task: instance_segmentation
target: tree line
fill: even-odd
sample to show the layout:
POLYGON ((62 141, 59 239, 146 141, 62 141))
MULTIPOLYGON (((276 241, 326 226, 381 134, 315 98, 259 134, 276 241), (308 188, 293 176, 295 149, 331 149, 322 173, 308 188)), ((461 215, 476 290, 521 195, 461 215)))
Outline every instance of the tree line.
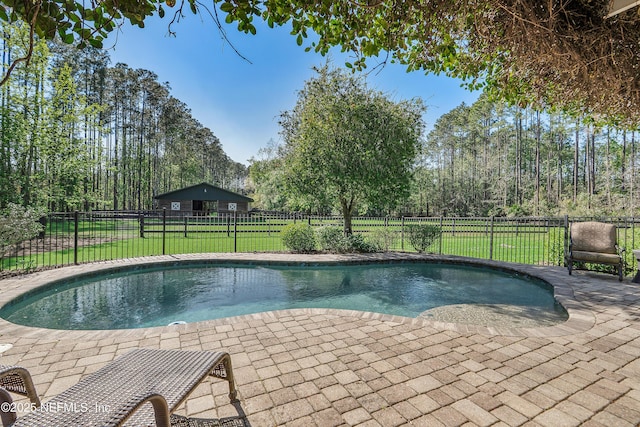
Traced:
POLYGON ((408 207, 422 214, 433 215, 531 215, 535 216, 564 214, 579 215, 638 215, 640 178, 637 139, 637 129, 627 129, 553 111, 543 111, 490 101, 485 95, 472 105, 461 105, 439 118, 426 139, 416 169, 414 198, 408 207))
MULTIPOLYGON (((51 211, 103 209, 151 209, 154 195, 204 181, 239 192, 252 192, 257 207, 270 210, 341 211, 320 198, 318 191, 329 185, 315 185, 314 204, 292 192, 292 182, 301 181, 286 175, 286 154, 291 152, 291 130, 296 121, 281 120, 284 145, 274 143, 260 151, 252 161, 250 186, 245 188, 246 167, 229 159, 215 134, 196 120, 185 103, 171 96, 169 83, 161 83, 152 71, 129 68, 125 63, 111 66, 107 51, 89 47, 80 51, 60 43, 35 40, 29 61, 14 69, 10 80, 0 87, 0 209, 11 203, 43 207, 51 211)), ((590 214, 638 215, 639 193, 637 131, 554 111, 508 105, 483 96, 471 106, 463 104, 439 118, 431 131, 421 138, 417 155, 409 167, 412 177, 410 192, 394 191, 403 196, 400 201, 368 196, 381 184, 372 184, 365 203, 359 203, 352 213, 380 215, 410 214, 436 216, 590 214)), ((30 50, 28 26, 4 24, 2 28, 2 59, 5 68, 30 50)), ((336 160, 336 171, 361 159, 355 153, 308 164, 315 167, 336 160)), ((357 113, 373 120, 372 110, 357 113)), ((310 183, 320 172, 310 175, 310 183)), ((348 149, 346 138, 341 147, 348 149)))
MULTIPOLYGON (((29 61, 16 68, 7 82, 0 87, 0 209, 10 203, 43 207, 50 211, 106 209, 152 209, 154 195, 185 186, 205 181, 234 191, 241 191, 248 169, 227 156, 215 134, 193 117, 187 105, 172 96, 169 84, 159 82, 156 73, 142 69, 133 69, 121 62, 111 67, 108 52, 90 47, 80 50, 60 43, 37 40, 29 61)), ((2 53, 3 67, 26 54, 29 47, 28 27, 24 24, 6 25, 2 25, 2 53)))
MULTIPOLYGON (((358 205, 357 214, 366 215, 485 216, 604 215, 638 215, 640 204, 640 158, 637 130, 601 124, 573 115, 510 105, 491 100, 483 94, 473 105, 462 104, 440 117, 421 141, 419 151, 412 165, 411 194, 391 209, 382 202, 358 205)), ((251 159, 249 183, 258 206, 268 210, 310 210, 287 192, 287 175, 282 171, 288 157, 286 146, 272 142, 251 159)), ((346 162, 353 163, 353 155, 346 162)))

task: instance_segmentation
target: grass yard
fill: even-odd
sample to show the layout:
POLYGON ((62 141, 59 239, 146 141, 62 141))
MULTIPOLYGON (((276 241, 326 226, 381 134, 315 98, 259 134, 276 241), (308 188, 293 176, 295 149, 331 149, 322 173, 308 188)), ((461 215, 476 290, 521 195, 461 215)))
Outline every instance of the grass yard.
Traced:
MULTIPOLYGON (((74 250, 73 234, 58 234, 57 243, 63 242, 67 245, 59 249, 48 250, 44 247, 29 251, 25 254, 2 259, 2 269, 32 269, 36 267, 68 264, 166 254, 244 252, 281 252, 286 250, 280 237, 280 231, 286 224, 245 224, 238 227, 235 236, 232 227, 228 230, 226 226, 216 225, 206 228, 189 228, 185 236, 184 227, 167 226, 164 239, 162 232, 146 230, 143 238, 139 236, 139 229, 126 222, 119 222, 109 227, 85 227, 83 232, 79 233, 77 254, 74 250)), ((492 240, 490 234, 465 232, 446 232, 429 248, 429 252, 531 264, 548 264, 550 240, 547 233, 523 233, 516 235, 509 233, 495 233, 492 240)), ((414 251, 407 239, 402 239, 401 226, 397 225, 394 239, 389 246, 390 250, 414 251)), ((381 229, 383 224, 369 223, 367 227, 362 223, 354 225, 354 232, 362 233, 368 238, 373 238, 377 229, 381 229)))
POLYGON ((163 245, 165 254, 203 253, 210 252, 218 253, 233 252, 262 252, 285 251, 278 233, 238 233, 235 240, 233 234, 229 236, 225 233, 192 233, 187 237, 179 233, 170 233, 163 239, 161 234, 149 234, 144 239, 137 236, 112 240, 102 243, 79 246, 76 254, 73 247, 51 251, 45 251, 22 256, 7 257, 2 260, 2 269, 32 269, 36 267, 73 264, 77 259, 78 263, 106 260, 120 259, 163 254, 163 245))
MULTIPOLYGON (((296 222, 310 223, 313 227, 328 226, 342 227, 342 217, 306 217, 302 219, 290 217, 238 217, 235 226, 232 218, 204 217, 166 218, 166 222, 159 216, 114 215, 105 216, 89 213, 76 218, 72 215, 52 216, 47 224, 44 238, 24 242, 0 261, 0 270, 30 270, 40 267, 166 254, 246 252, 286 252, 280 236, 281 230, 288 224, 296 222)), ((358 218, 353 219, 353 232, 365 234, 365 238, 381 243, 390 250, 413 251, 402 226, 419 223, 436 225, 442 228, 442 237, 427 250, 434 253, 539 265, 563 265, 564 249, 564 224, 560 219, 459 218, 358 218)), ((636 228, 619 228, 619 240, 627 249, 627 262, 631 271, 636 263, 631 250, 636 242, 636 228)))

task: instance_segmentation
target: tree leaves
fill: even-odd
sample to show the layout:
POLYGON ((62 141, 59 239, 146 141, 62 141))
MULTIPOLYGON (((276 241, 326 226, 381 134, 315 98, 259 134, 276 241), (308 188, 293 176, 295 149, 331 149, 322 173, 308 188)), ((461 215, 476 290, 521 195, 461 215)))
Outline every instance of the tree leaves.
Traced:
POLYGON ((362 79, 339 70, 331 70, 326 66, 318 70, 317 76, 307 81, 301 91, 295 108, 281 116, 282 135, 286 143, 284 172, 289 191, 299 196, 304 209, 315 210, 328 205, 340 210, 347 224, 358 203, 365 203, 381 210, 391 208, 408 194, 412 164, 415 158, 423 126, 421 117, 424 107, 420 101, 392 102, 382 93, 369 89, 362 79))
MULTIPOLYGON (((550 105, 608 118, 635 127, 640 121, 640 65, 637 53, 640 49, 640 15, 632 10, 605 20, 609 0, 577 0, 569 2, 541 2, 537 0, 482 0, 463 2, 444 0, 416 1, 384 0, 371 3, 287 0, 214 0, 214 7, 219 7, 226 23, 236 23, 239 31, 256 35, 255 18, 264 19, 270 27, 289 24, 297 44, 302 46, 312 33, 319 37, 304 48, 324 55, 336 45, 357 58, 347 66, 355 70, 365 70, 368 58, 388 54, 391 61, 405 64, 408 70, 422 70, 429 73, 443 73, 467 81, 470 88, 482 88, 508 101, 521 104, 550 105)), ((41 3, 28 0, 8 0, 0 9, 0 20, 6 23, 19 19, 33 26, 34 33, 47 39, 60 35, 64 42, 97 45, 125 19, 142 28, 146 19, 156 13, 164 17, 163 0, 106 0, 87 8, 79 1, 53 0, 40 10, 41 3)), ((195 0, 183 0, 174 17, 180 15, 185 5, 195 14, 202 5, 195 0)), ((172 6, 175 0, 166 0, 167 5, 172 6)), ((212 13, 218 26, 217 14, 212 13)))
MULTIPOLYGON (((304 48, 324 54, 334 45, 358 58, 345 66, 360 71, 367 67, 367 59, 388 52, 391 61, 405 64, 408 70, 419 70, 463 79, 470 89, 483 89, 509 102, 539 106, 554 105, 562 109, 608 117, 635 127, 640 120, 640 80, 638 52, 640 48, 640 15, 630 12, 616 19, 603 20, 609 1, 576 0, 567 4, 557 2, 486 0, 459 3, 448 0, 434 0, 427 2, 409 2, 397 0, 385 0, 370 6, 355 2, 308 2, 276 0, 265 1, 248 0, 234 3, 235 10, 245 8, 245 3, 262 10, 254 16, 261 16, 270 26, 290 24, 297 43, 303 44, 307 31, 313 31, 320 39, 304 48)), ((230 21, 247 19, 235 12, 230 21)))

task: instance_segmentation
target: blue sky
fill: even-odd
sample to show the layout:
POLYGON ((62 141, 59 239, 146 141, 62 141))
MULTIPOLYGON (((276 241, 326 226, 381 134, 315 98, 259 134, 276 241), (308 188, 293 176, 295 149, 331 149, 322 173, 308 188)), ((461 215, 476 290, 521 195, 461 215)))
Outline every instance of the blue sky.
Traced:
MULTIPOLYGON (((292 109, 296 102, 298 90, 302 89, 304 82, 314 75, 311 67, 323 65, 327 58, 313 52, 304 52, 304 46, 298 46, 288 27, 270 29, 261 22, 257 22, 257 36, 237 32, 234 26, 226 26, 227 35, 233 45, 250 63, 240 57, 222 38, 211 18, 207 16, 195 16, 190 14, 172 27, 177 37, 168 36, 167 27, 170 19, 150 18, 143 30, 126 24, 105 43, 114 65, 120 61, 135 69, 140 68, 156 72, 159 82, 169 82, 173 96, 188 105, 194 118, 207 127, 220 139, 226 153, 234 160, 244 164, 272 139, 279 141, 278 117, 281 112, 292 109)), ((396 101, 418 97, 422 98, 427 106, 425 118, 428 128, 432 127, 437 118, 464 102, 473 103, 480 94, 462 89, 459 81, 443 76, 427 76, 421 72, 406 73, 401 65, 389 64, 367 76, 369 87, 385 92, 396 101)), ((346 57, 337 50, 329 54, 334 66, 343 67, 346 57)), ((376 64, 372 61, 369 68, 376 64)))

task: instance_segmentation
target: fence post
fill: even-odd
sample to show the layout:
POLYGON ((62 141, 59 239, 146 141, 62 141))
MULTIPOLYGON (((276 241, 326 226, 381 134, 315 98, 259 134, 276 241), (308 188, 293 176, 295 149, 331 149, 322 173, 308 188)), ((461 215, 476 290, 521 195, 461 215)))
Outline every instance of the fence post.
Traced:
POLYGON ((233 232, 234 236, 234 253, 237 252, 237 212, 235 209, 233 217, 234 221, 234 228, 233 232))
POLYGON ((188 218, 185 214, 184 221, 184 237, 187 238, 188 219, 188 218))
POLYGON ((490 216, 490 238, 489 259, 491 260, 493 259, 493 255, 494 235, 494 216, 490 216))
POLYGON ((569 222, 568 215, 564 215, 564 248, 563 259, 566 260, 567 254, 569 247, 569 222))
POLYGON ((440 221, 439 221, 441 236, 439 240, 439 254, 442 254, 443 234, 444 234, 443 229, 443 218, 444 217, 440 216, 440 221))
POLYGON ((405 224, 405 218, 403 215, 401 218, 401 250, 404 251, 404 236, 405 230, 404 232, 405 224))
POLYGON ((165 255, 166 241, 166 207, 163 207, 162 226, 162 255, 165 255))
POLYGON ((74 264, 78 265, 78 250, 79 218, 79 213, 76 209, 76 211, 74 211, 74 264))
MULTIPOLYGON (((635 225, 636 221, 634 217, 632 217, 631 220, 632 220, 631 224, 632 230, 632 238, 631 247, 634 248, 635 248, 635 225)), ((635 265, 636 271, 640 266, 638 266, 637 258, 636 260, 636 267, 635 265)), ((632 257, 635 258, 635 257, 636 256, 632 257)))
POLYGON ((144 238, 144 226, 145 228, 144 219, 144 215, 145 214, 141 213, 139 215, 139 226, 140 232, 139 230, 140 236, 140 238, 144 238))

